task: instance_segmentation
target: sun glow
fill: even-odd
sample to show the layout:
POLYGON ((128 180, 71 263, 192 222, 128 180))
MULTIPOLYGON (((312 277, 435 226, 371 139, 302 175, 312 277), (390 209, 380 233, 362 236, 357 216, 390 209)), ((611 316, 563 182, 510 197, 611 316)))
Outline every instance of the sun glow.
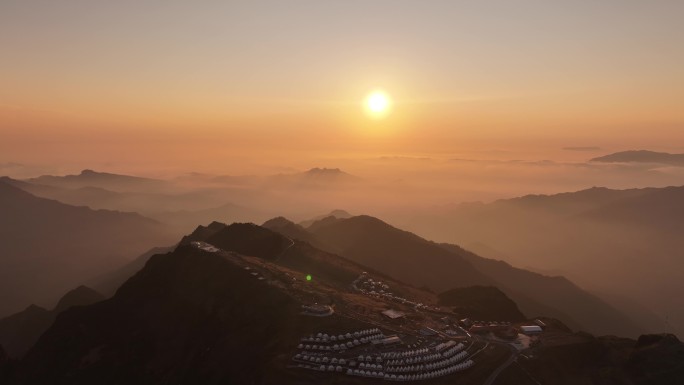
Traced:
POLYGON ((367 97, 365 101, 365 109, 369 115, 376 118, 380 118, 386 116, 390 109, 391 105, 391 101, 387 94, 382 91, 377 90, 370 93, 367 97))

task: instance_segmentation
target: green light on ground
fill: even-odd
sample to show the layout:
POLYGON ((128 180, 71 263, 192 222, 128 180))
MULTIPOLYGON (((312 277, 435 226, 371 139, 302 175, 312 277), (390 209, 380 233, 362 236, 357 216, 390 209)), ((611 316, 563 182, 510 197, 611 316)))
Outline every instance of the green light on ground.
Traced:
POLYGON ((312 276, 309 274, 306 275, 306 280, 309 281, 313 280, 312 279, 312 276))

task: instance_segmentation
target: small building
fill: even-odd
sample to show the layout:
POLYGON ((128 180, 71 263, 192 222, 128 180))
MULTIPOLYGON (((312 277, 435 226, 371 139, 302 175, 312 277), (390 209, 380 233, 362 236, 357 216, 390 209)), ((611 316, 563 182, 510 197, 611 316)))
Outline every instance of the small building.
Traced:
POLYGON ((473 321, 469 318, 464 318, 459 321, 460 326, 464 327, 465 328, 469 328, 473 325, 473 321))
POLYGON ((434 336, 438 334, 439 333, 435 330, 429 327, 424 327, 419 330, 419 332, 421 335, 430 336, 434 336))
POLYGON ((538 325, 522 325, 524 326, 520 326, 520 331, 524 334, 538 334, 542 332, 542 328, 538 325))
POLYGON ((543 320, 537 318, 537 319, 534 320, 534 323, 539 326, 543 329, 545 329, 547 325, 546 324, 546 323, 542 321, 543 320))
MULTIPOLYGON (((301 313, 305 315, 323 317, 332 315, 334 313, 334 309, 331 306, 318 304, 303 305, 302 306, 303 312, 301 313)), ((329 339, 326 337, 325 341, 324 341, 322 334, 319 332, 316 338, 316 342, 323 341, 326 342, 329 339)))
POLYGON ((381 340, 381 341, 383 344, 384 345, 388 345, 399 344, 402 342, 400 338, 398 336, 394 335, 395 336, 390 336, 381 340))
POLYGON ((383 315, 393 320, 405 317, 405 313, 393 309, 389 309, 382 312, 383 315))

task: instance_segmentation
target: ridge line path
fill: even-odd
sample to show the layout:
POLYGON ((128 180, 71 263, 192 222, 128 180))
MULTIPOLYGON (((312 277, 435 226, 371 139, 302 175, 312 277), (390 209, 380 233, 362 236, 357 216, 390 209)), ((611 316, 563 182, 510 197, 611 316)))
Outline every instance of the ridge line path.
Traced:
POLYGON ((514 362, 517 360, 518 353, 516 348, 507 344, 504 344, 511 349, 511 356, 505 362, 495 369, 485 381, 482 385, 492 385, 500 373, 514 362))

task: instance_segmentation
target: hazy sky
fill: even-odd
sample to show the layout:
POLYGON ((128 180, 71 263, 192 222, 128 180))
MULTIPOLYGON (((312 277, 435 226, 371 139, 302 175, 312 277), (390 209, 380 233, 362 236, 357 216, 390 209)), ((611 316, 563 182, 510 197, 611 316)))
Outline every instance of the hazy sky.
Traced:
POLYGON ((0 161, 81 166, 131 163, 196 168, 210 162, 257 165, 301 165, 338 157, 374 154, 424 154, 485 153, 507 148, 560 150, 564 146, 597 146, 613 150, 642 147, 682 151, 684 130, 684 1, 579 1, 400 1, 191 1, 2 0, 0 8, 0 161), (391 113, 383 120, 368 119, 360 105, 369 91, 382 87, 395 101, 391 113))

